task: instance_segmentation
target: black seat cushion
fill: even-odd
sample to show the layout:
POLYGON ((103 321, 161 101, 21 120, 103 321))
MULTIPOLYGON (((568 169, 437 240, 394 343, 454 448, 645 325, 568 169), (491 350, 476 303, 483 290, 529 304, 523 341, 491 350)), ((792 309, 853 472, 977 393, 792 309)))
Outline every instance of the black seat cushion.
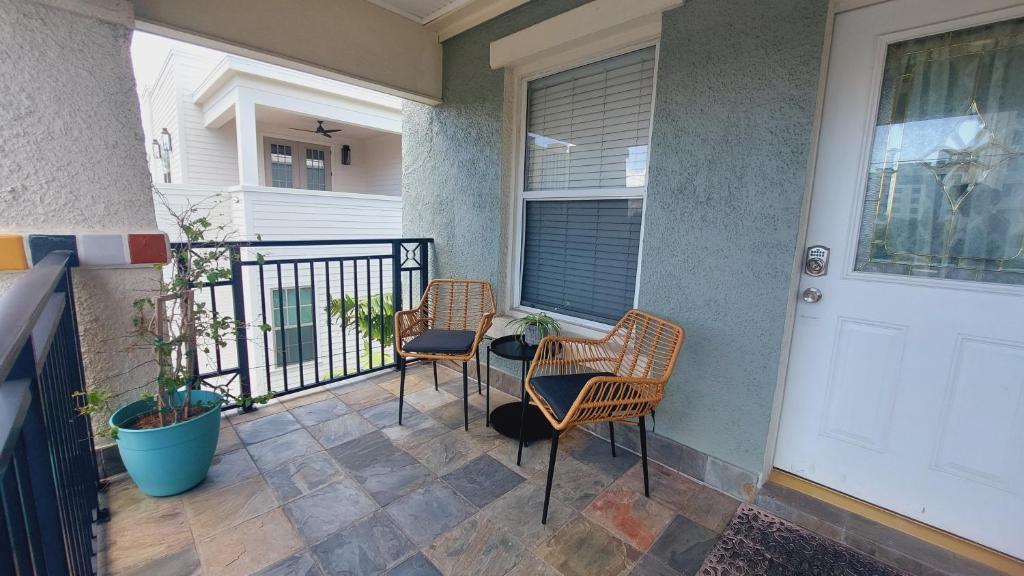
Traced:
POLYGON ((460 354, 468 352, 472 346, 476 335, 475 331, 465 330, 428 329, 411 340, 403 347, 405 351, 417 353, 460 354))
POLYGON ((568 412, 588 381, 592 378, 602 376, 615 376, 608 372, 592 372, 575 374, 559 375, 536 376, 531 379, 531 383, 535 391, 549 404, 558 420, 562 420, 568 412))

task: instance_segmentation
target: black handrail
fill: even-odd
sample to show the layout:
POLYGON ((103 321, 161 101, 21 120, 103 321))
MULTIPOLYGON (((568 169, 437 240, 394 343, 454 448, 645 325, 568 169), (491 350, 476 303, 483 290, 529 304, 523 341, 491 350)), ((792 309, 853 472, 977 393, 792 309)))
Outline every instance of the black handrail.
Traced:
MULTIPOLYGON (((360 341, 368 336, 359 332, 358 319, 351 338, 328 317, 317 318, 332 299, 348 295, 357 300, 368 300, 367 316, 362 319, 379 325, 390 323, 383 306, 383 295, 390 289, 394 309, 415 305, 429 280, 428 248, 433 238, 375 238, 369 239, 248 241, 172 243, 174 250, 226 250, 230 258, 231 278, 197 287, 197 298, 206 301, 213 315, 231 315, 242 329, 235 339, 235 362, 227 362, 217 347, 202 346, 213 351, 209 358, 196 354, 205 365, 197 376, 222 384, 229 383, 240 396, 284 395, 389 368, 396 368, 401 360, 394 353, 386 354, 382 341, 370 341, 370 351, 360 341), (314 255, 283 253, 257 255, 261 249, 335 247, 329 254, 314 255), (271 329, 249 341, 246 325, 270 325, 271 329), (216 289, 231 287, 230 307, 224 304, 225 298, 216 295, 216 289), (342 250, 355 247, 372 248, 364 253, 342 250), (254 344, 263 349, 251 354, 249 347, 254 344), (255 272, 247 280, 245 270, 255 272), (303 302, 306 290, 309 304, 303 302), (304 310, 309 320, 302 320, 304 310)), ((224 404, 224 409, 236 408, 235 404, 224 404)))
POLYGON ((78 412, 82 399, 74 394, 85 391, 73 292, 68 265, 71 253, 55 252, 48 255, 21 278, 0 299, 0 481, 0 574, 21 574, 76 575, 95 574, 93 526, 101 513, 98 504, 98 482, 90 420, 78 412))

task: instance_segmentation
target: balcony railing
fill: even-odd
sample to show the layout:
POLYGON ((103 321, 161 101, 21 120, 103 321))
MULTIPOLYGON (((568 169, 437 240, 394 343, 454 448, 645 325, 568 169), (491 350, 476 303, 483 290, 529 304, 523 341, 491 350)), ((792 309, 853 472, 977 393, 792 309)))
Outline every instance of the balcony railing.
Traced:
POLYGON ((67 252, 52 252, 16 282, 0 300, 0 517, 0 574, 86 575, 95 573, 93 527, 98 515, 97 476, 90 421, 76 410, 83 399, 75 394, 84 391, 83 371, 67 252))
MULTIPOLYGON (((259 396, 270 392, 280 396, 398 366, 391 331, 394 311, 416 305, 429 279, 429 238, 398 238, 394 239, 366 239, 229 242, 231 278, 197 288, 196 302, 203 302, 214 315, 231 316, 242 328, 227 348, 199 345, 197 376, 228 388, 243 396, 259 396), (331 313, 331 301, 338 301, 340 307, 331 313)), ((226 244, 196 243, 191 248, 197 251, 215 249, 226 244)), ((177 250, 185 245, 174 244, 177 250)))

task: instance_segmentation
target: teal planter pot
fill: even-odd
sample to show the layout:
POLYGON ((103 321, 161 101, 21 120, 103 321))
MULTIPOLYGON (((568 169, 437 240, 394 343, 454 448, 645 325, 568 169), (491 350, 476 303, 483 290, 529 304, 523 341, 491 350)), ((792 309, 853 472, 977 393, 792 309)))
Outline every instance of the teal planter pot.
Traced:
POLYGON ((198 417, 173 425, 155 429, 134 430, 122 428, 123 424, 153 409, 153 402, 148 400, 137 401, 118 410, 110 417, 109 424, 118 428, 117 443, 121 457, 126 469, 141 491, 149 496, 170 496, 186 491, 200 483, 205 478, 212 461, 219 437, 221 396, 212 391, 192 391, 192 403, 215 403, 216 407, 198 417))

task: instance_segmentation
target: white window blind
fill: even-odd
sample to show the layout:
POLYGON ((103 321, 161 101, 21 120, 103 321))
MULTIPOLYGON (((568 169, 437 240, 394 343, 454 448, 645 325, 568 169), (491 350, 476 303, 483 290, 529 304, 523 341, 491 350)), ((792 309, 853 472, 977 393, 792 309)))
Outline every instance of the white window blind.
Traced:
POLYGON ((647 182, 648 147, 655 72, 655 47, 650 47, 530 81, 527 88, 527 141, 525 163, 525 191, 645 187, 647 182))

